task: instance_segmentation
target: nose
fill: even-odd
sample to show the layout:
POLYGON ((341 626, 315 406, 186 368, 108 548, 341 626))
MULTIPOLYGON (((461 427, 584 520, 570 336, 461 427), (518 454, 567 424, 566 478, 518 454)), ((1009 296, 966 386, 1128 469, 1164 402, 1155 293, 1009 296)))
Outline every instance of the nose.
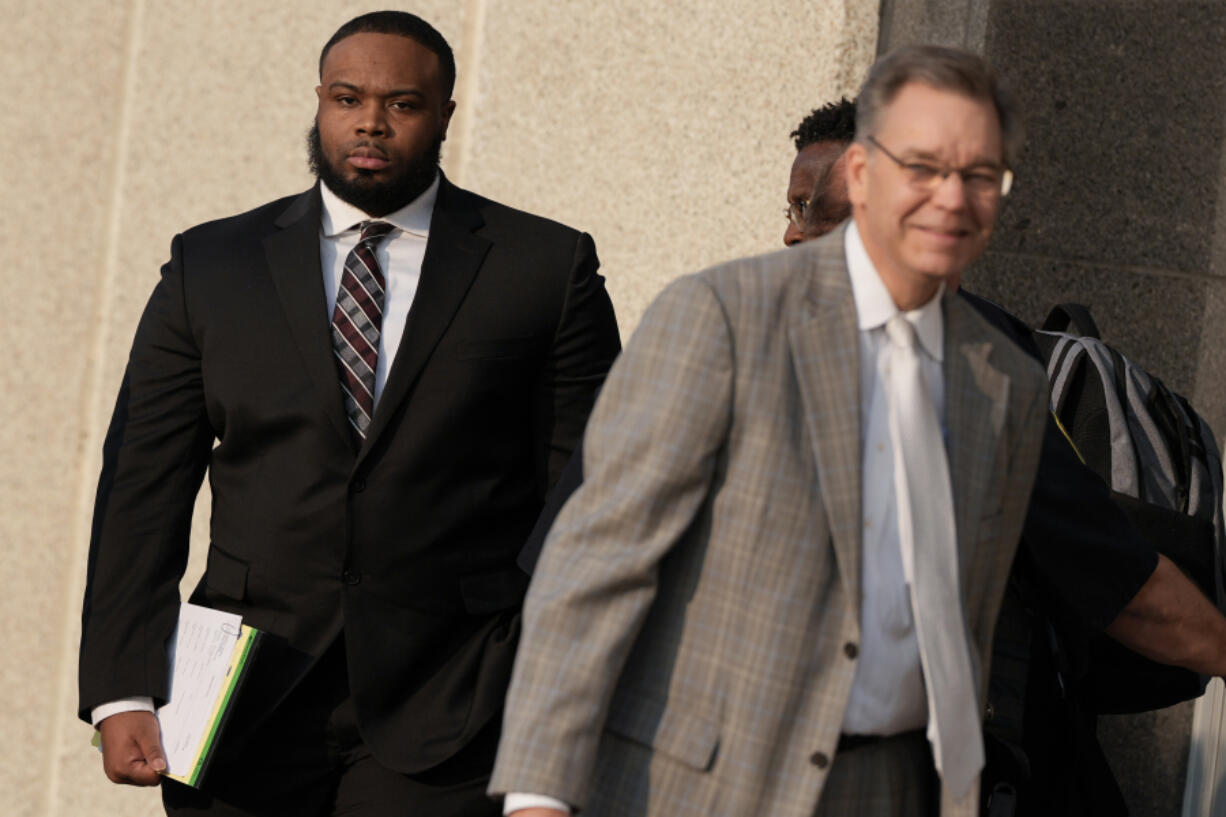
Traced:
POLYGON ((965 187, 961 174, 955 171, 951 171, 938 182, 932 194, 932 201, 948 210, 960 210, 966 207, 967 200, 965 187))
POLYGON ((377 101, 373 100, 362 106, 361 114, 357 121, 356 128, 359 134, 378 136, 385 135, 388 128, 385 108, 377 101))
POLYGON ((783 239, 784 245, 790 247, 803 242, 804 236, 801 230, 789 220, 785 232, 783 239))

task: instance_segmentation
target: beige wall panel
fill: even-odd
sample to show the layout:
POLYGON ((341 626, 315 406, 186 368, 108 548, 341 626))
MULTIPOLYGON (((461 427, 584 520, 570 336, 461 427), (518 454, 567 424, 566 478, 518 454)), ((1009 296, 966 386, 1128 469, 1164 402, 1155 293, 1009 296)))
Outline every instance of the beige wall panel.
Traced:
POLYGON ((868 0, 828 0, 806 3, 789 0, 684 0, 668 3, 614 0, 605 3, 489 0, 485 13, 476 100, 460 100, 461 108, 474 110, 471 143, 465 159, 466 184, 487 195, 568 223, 594 234, 625 338, 652 297, 672 278, 721 260, 781 248, 786 181, 794 149, 787 135, 812 108, 844 93, 853 95, 872 57, 876 42, 877 4, 868 0))
MULTIPOLYGON (((0 1, 0 71, 9 90, 7 104, 0 108, 0 179, 5 190, 0 215, 0 277, 7 302, 0 337, 8 359, 0 369, 3 422, 0 427, 0 572, 6 592, 0 597, 0 620, 5 621, 0 669, 0 711, 6 739, 0 749, 0 790, 6 815, 45 814, 54 770, 57 726, 72 717, 61 705, 72 679, 66 664, 76 656, 61 637, 81 607, 70 587, 82 566, 75 564, 74 520, 80 505, 78 466, 83 436, 85 387, 93 371, 97 299, 103 266, 97 249, 106 241, 113 175, 128 4, 50 0, 44 3, 0 1)), ((78 742, 77 753, 89 754, 78 742)))

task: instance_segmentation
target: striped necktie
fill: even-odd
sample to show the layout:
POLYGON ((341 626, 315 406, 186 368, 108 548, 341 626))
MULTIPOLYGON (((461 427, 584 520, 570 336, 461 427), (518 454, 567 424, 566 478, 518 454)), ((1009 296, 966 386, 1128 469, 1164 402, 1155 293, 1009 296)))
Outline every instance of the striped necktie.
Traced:
POLYGON ((373 415, 375 378, 384 303, 385 280, 375 255, 375 247, 394 227, 390 223, 379 221, 365 221, 359 224, 360 238, 346 258, 332 319, 331 333, 347 415, 356 433, 359 444, 364 439, 373 415))

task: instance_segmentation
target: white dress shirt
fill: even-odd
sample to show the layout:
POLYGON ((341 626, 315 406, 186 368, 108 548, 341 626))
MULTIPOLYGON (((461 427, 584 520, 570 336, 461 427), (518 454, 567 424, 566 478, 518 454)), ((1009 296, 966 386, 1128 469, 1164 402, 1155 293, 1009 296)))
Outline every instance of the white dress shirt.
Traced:
MULTIPOLYGON (((869 258, 853 220, 844 231, 845 253, 858 320, 860 343, 860 400, 862 423, 862 456, 864 528, 862 562, 861 643, 849 701, 841 729, 846 734, 892 735, 927 725, 927 703, 902 554, 895 503, 893 455, 885 387, 888 342, 884 326, 899 311, 869 258)), ((941 422, 944 418, 942 285, 935 297, 919 308, 903 315, 915 327, 922 348, 921 369, 941 422)), ((531 807, 548 807, 571 814, 568 804, 541 794, 507 793, 504 803, 504 814, 531 807)))
MULTIPOLYGON (((404 207, 378 219, 396 227, 376 246, 375 255, 385 279, 385 296, 376 370, 374 398, 376 408, 402 336, 406 320, 417 290, 433 212, 441 178, 437 175, 426 191, 404 207)), ((326 326, 330 322, 337 297, 345 259, 357 243, 360 232, 356 225, 372 217, 342 200, 321 182, 322 211, 319 237, 321 265, 326 303, 326 313, 320 317, 326 326)), ((91 710, 91 722, 96 727, 106 717, 128 711, 154 711, 153 700, 147 696, 135 696, 101 704, 91 710)))
MULTIPOLYGON (((862 506, 863 518, 861 640, 851 692, 841 731, 848 734, 889 735, 926 726, 927 704, 909 592, 909 582, 904 570, 894 487, 894 454, 888 419, 886 388, 889 343, 884 326, 899 311, 865 250, 854 221, 845 230, 845 251, 857 314, 860 344, 860 399, 862 423, 862 506)), ((903 314, 916 330, 922 348, 920 368, 940 419, 944 419, 942 286, 935 297, 919 308, 903 314)))

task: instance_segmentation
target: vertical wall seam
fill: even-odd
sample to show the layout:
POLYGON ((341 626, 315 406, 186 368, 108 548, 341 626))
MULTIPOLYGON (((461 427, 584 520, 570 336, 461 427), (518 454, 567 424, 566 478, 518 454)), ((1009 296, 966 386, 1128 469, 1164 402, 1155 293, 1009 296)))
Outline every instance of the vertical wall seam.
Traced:
POLYGON ((985 0, 968 0, 964 24, 965 37, 964 48, 982 56, 988 57, 987 50, 987 27, 990 3, 985 0))
POLYGON ((452 129, 450 139, 452 148, 456 153, 456 160, 451 166, 455 182, 463 186, 468 183, 466 177, 470 166, 472 151, 472 138, 480 86, 478 74, 481 62, 487 13, 487 0, 466 0, 465 7, 461 63, 458 67, 457 90, 457 128, 452 129))
MULTIPOLYGON (((59 748, 75 707, 69 708, 76 677, 77 644, 73 638, 79 615, 79 602, 83 592, 95 474, 87 465, 91 460, 90 452, 100 450, 105 423, 100 414, 104 388, 104 374, 121 252, 119 239, 122 225, 124 190, 130 154, 130 142, 140 37, 144 22, 145 0, 130 0, 118 118, 115 131, 114 156, 110 171, 110 201, 95 308, 87 369, 77 407, 78 427, 82 432, 78 438, 76 462, 74 514, 68 551, 67 580, 61 583, 63 617, 60 626, 60 653, 56 675, 57 687, 48 748, 44 755, 48 764, 45 815, 55 817, 59 814, 62 763, 59 748)), ((82 741, 81 751, 93 751, 82 741)))
POLYGON ((838 41, 839 63, 837 70, 838 93, 853 100, 857 95, 869 68, 885 46, 885 34, 893 8, 892 0, 883 0, 874 15, 877 28, 874 34, 874 44, 871 48, 861 40, 857 24, 861 16, 867 17, 859 0, 844 0, 842 7, 842 30, 838 41))
POLYGON ((875 57, 880 57, 886 52, 893 26, 894 0, 881 0, 878 9, 878 30, 874 52, 875 57))

